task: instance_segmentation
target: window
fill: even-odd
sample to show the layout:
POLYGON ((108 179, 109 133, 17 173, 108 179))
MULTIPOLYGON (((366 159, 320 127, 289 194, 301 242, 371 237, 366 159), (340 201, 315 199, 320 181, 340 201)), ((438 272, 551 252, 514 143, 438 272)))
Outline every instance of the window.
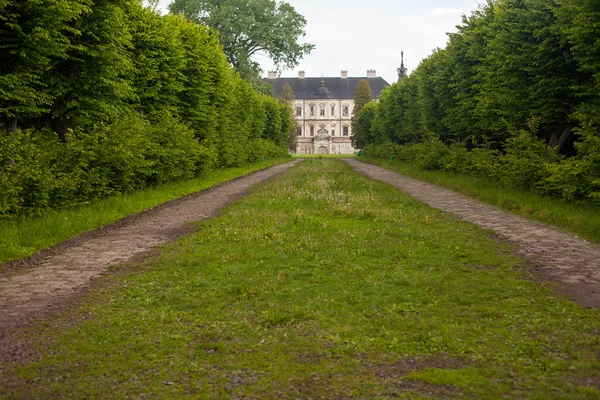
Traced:
POLYGON ((344 107, 343 105, 343 116, 348 116, 349 114, 349 107, 345 105, 344 107))
POLYGON ((331 108, 331 116, 335 116, 335 106, 332 105, 331 108))
POLYGON ((296 109, 296 114, 297 116, 301 116, 302 114, 302 108, 301 106, 297 106, 296 109))
POLYGON ((315 107, 314 105, 310 105, 310 116, 315 116, 315 107))
POLYGON ((332 128, 331 130, 332 136, 335 136, 335 128, 332 128))
POLYGON ((322 106, 320 108, 320 116, 325 116, 325 108, 326 107, 322 106))
POLYGON ((310 126, 310 136, 314 136, 314 126, 310 126))
POLYGON ((348 136, 349 134, 349 128, 348 126, 344 126, 343 129, 343 136, 348 136))
POLYGON ((299 127, 296 129, 297 135, 297 136, 301 136, 302 134, 302 129, 303 128, 299 127))

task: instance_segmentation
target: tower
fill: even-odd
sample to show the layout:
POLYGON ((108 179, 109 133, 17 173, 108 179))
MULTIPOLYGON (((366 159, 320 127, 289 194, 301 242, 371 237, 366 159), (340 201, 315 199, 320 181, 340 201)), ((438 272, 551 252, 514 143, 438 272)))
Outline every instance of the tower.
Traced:
POLYGON ((398 81, 402 81, 405 77, 408 70, 404 65, 404 53, 402 50, 401 55, 401 67, 397 69, 398 75, 398 81))

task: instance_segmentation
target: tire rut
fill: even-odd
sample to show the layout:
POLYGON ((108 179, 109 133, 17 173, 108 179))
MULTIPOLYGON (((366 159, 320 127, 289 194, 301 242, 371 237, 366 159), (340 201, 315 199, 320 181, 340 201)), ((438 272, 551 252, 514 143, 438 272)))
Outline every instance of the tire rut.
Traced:
POLYGON ((450 190, 417 180, 380 167, 355 160, 347 159, 346 161, 359 173, 391 185, 407 193, 430 206, 453 214, 464 220, 493 231, 501 238, 517 246, 519 252, 532 263, 534 275, 543 280, 559 283, 562 288, 574 296, 576 302, 587 307, 600 308, 600 246, 587 242, 559 229, 506 212, 450 190))
POLYGON ((265 182, 295 165, 302 160, 295 160, 252 173, 190 196, 142 213, 129 221, 82 238, 76 238, 44 257, 38 258, 30 268, 13 275, 0 277, 0 331, 20 327, 28 324, 47 310, 55 310, 60 303, 83 289, 94 279, 106 273, 110 266, 122 263, 140 254, 194 231, 188 223, 202 220, 216 216, 226 206, 249 192, 251 187, 265 182))

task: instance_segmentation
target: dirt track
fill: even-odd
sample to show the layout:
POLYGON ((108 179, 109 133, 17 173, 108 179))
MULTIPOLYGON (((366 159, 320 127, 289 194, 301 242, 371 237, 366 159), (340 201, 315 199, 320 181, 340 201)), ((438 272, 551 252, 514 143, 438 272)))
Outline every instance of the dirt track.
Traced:
MULTIPOLYGON (((132 257, 190 232, 189 222, 198 221, 217 215, 221 209, 244 194, 252 186, 264 182, 299 162, 295 161, 260 171, 180 200, 176 200, 149 212, 145 212, 120 226, 116 225, 62 245, 60 250, 50 254, 25 271, 11 276, 0 276, 0 337, 3 329, 26 325, 29 319, 55 307, 83 288, 93 279, 104 274, 110 266, 124 262, 132 257)), ((355 160, 346 160, 360 173, 395 186, 431 206, 454 214, 468 221, 496 232, 498 236, 517 245, 521 253, 533 262, 535 273, 543 279, 559 283, 571 293, 581 305, 600 308, 600 246, 588 243, 560 230, 504 212, 452 191, 406 177, 391 171, 355 160)))
POLYGON ((206 219, 217 215, 221 209, 246 193, 250 187, 262 183, 283 172, 301 160, 297 160, 259 171, 180 200, 175 200, 155 210, 143 213, 127 223, 105 229, 92 237, 69 241, 61 250, 43 259, 32 268, 12 276, 0 277, 0 337, 3 329, 12 328, 25 325, 32 316, 43 313, 86 286, 91 280, 104 274, 110 266, 124 262, 132 257, 190 232, 190 222, 206 219))
POLYGON ((567 291, 575 296, 575 300, 580 304, 589 307, 600 307, 600 246, 587 242, 555 228, 508 213, 452 191, 404 176, 377 166, 350 159, 346 161, 360 173, 399 188, 432 207, 451 213, 465 220, 495 232, 499 237, 516 245, 521 253, 532 262, 534 274, 541 279, 559 283, 567 291))

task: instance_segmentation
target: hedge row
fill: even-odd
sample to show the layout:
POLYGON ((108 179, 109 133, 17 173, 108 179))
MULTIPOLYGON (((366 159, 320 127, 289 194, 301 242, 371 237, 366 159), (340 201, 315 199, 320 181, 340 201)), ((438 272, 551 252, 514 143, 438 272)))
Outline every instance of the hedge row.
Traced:
POLYGON ((456 33, 450 34, 446 48, 436 50, 427 58, 408 77, 386 89, 376 104, 369 104, 359 113, 354 131, 360 133, 368 153, 388 156, 390 152, 400 154, 402 158, 413 161, 426 168, 438 168, 487 176, 504 182, 566 199, 598 199, 600 146, 600 2, 592 0, 488 0, 469 16, 465 16, 456 33))
POLYGON ((37 2, 5 2, 0 5, 0 19, 7 22, 0 27, 2 41, 0 73, 0 115, 7 124, 8 134, 0 136, 0 216, 75 205, 97 198, 131 191, 168 181, 193 177, 215 168, 237 166, 260 159, 287 155, 287 141, 292 125, 289 106, 256 91, 229 66, 215 34, 205 27, 186 21, 184 17, 172 15, 163 16, 136 0, 41 0, 37 2))
POLYGON ((454 173, 483 177, 500 182, 508 186, 570 201, 582 201, 600 204, 600 138, 592 137, 585 141, 576 144, 580 151, 578 156, 569 158, 559 155, 542 141, 524 131, 507 141, 502 151, 482 147, 470 149, 459 143, 448 146, 435 136, 429 136, 417 143, 400 145, 394 143, 370 144, 365 147, 364 154, 376 158, 391 158, 403 161, 427 170, 443 170, 454 173))

